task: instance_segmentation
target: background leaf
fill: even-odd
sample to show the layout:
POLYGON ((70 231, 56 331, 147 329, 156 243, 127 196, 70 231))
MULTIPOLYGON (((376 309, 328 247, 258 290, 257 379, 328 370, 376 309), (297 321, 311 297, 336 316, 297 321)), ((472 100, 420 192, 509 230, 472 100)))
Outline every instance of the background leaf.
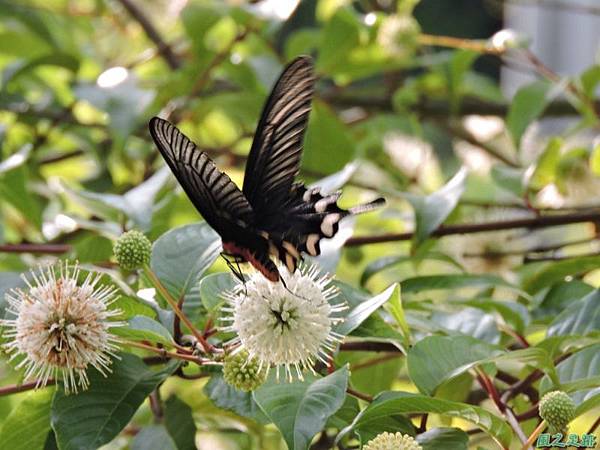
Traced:
POLYGON ((111 441, 128 423, 145 398, 163 381, 169 376, 176 366, 171 364, 158 372, 153 372, 137 357, 130 354, 121 354, 119 359, 114 360, 111 367, 112 373, 106 378, 96 371, 90 371, 89 375, 90 385, 89 389, 76 395, 65 395, 62 389, 57 391, 52 402, 51 421, 59 448, 65 450, 95 449, 111 441))
POLYGON ((262 386, 253 393, 253 397, 263 411, 273 422, 281 432, 289 448, 295 450, 307 450, 314 435, 323 428, 328 418, 341 408, 346 395, 346 388, 349 374, 348 368, 344 367, 321 379, 308 378, 304 381, 284 384, 276 383, 273 376, 262 386))

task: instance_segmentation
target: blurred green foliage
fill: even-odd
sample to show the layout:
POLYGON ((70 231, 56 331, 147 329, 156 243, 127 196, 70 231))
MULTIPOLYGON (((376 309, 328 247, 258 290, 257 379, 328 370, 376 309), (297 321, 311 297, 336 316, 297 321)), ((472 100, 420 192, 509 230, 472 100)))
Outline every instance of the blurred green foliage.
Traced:
MULTIPOLYGON (((543 65, 527 48, 502 44, 492 38, 501 22, 501 9, 483 7, 477 2, 309 0, 295 1, 192 0, 158 1, 124 0, 0 0, 0 315, 4 318, 4 292, 20 283, 18 273, 57 256, 74 259, 101 271, 124 291, 118 303, 128 324, 123 337, 170 345, 172 313, 138 298, 135 292, 150 285, 147 279, 118 270, 112 255, 113 242, 124 230, 139 229, 155 242, 151 266, 172 294, 185 299, 184 310, 201 328, 210 324, 220 304, 219 293, 231 285, 224 262, 215 261, 219 243, 183 194, 148 137, 147 122, 153 115, 167 116, 239 184, 263 101, 284 64, 299 54, 312 54, 320 78, 304 145, 301 179, 344 188, 343 206, 385 195, 387 209, 345 223, 320 264, 335 274, 353 310, 343 332, 354 343, 375 343, 376 348, 342 351, 334 357, 338 372, 294 385, 294 398, 286 400, 286 387, 271 382, 252 396, 227 386, 216 368, 209 382, 169 378, 172 365, 153 372, 130 354, 113 369, 120 388, 133 390, 126 400, 114 403, 119 430, 87 420, 73 430, 62 403, 85 410, 111 398, 111 382, 96 374, 98 388, 75 397, 42 393, 0 396, 0 440, 15 449, 86 448, 251 449, 306 449, 315 433, 322 431, 312 449, 332 448, 336 434, 341 445, 357 445, 386 430, 417 434, 424 448, 490 448, 495 440, 508 448, 520 448, 519 436, 507 415, 485 400, 486 380, 491 378, 528 435, 535 427, 537 395, 560 385, 577 401, 579 418, 572 424, 576 433, 587 431, 598 415, 600 367, 598 361, 600 260, 596 230, 600 219, 600 146, 596 137, 600 108, 596 98, 600 69, 594 60, 583 73, 562 77, 543 65), (497 66, 516 60, 533 76, 509 99, 499 84, 497 66), (163 419, 155 423, 146 396, 165 381, 163 419), (346 384, 376 398, 373 403, 343 395, 346 384), (283 424, 277 410, 285 405, 296 420, 283 424), (511 390, 530 374, 530 384, 523 392, 511 390), (96 438, 79 445, 76 438, 98 431, 96 438), (431 417, 423 429, 416 418, 426 412, 431 417), (466 436, 472 422, 484 431, 466 436), (328 400, 321 410, 315 390, 328 400), (44 424, 28 434, 27 423, 44 424), (164 256, 176 247, 177 261, 164 256), (382 244, 372 243, 373 236, 384 236, 382 244)), ((8 363, 0 366, 2 385, 19 382, 19 373, 8 363)))

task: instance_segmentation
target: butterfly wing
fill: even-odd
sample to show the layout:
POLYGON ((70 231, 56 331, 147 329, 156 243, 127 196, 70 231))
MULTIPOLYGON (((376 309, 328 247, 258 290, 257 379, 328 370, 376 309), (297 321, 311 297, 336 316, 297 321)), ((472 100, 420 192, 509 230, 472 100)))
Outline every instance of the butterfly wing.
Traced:
POLYGON ((264 107, 249 155, 246 167, 243 188, 243 192, 255 212, 257 220, 264 223, 276 220, 280 209, 289 197, 293 182, 299 170, 304 135, 307 125, 315 83, 312 61, 310 57, 299 57, 290 63, 284 70, 275 85, 264 107))
POLYGON ((220 234, 224 241, 233 240, 239 232, 252 223, 254 216, 253 210, 244 195, 228 176, 217 169, 215 165, 205 152, 200 151, 195 144, 168 121, 155 117, 150 120, 149 127, 152 138, 169 166, 191 201, 209 225, 220 234))

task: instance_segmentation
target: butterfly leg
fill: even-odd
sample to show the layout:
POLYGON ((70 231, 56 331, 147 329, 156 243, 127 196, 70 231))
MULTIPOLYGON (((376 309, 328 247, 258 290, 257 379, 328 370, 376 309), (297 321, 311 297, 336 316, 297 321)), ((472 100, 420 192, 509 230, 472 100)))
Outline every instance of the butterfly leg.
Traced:
POLYGON ((221 254, 221 257, 225 260, 228 267, 237 279, 241 281, 244 286, 245 297, 247 294, 247 290, 246 281, 242 271, 239 264, 240 260, 235 257, 234 256, 234 260, 235 266, 225 255, 221 254))

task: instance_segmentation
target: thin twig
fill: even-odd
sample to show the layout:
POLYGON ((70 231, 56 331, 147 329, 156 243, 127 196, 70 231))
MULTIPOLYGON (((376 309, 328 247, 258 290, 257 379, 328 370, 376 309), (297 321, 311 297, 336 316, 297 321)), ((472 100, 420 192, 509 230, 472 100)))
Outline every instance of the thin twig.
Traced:
POLYGON ((19 244, 0 244, 0 253, 29 253, 52 254, 61 254, 68 253, 72 247, 66 244, 36 244, 23 243, 19 244))
MULTIPOLYGON (((524 219, 519 219, 504 221, 499 221, 470 224, 462 224, 442 226, 432 232, 430 236, 435 237, 460 234, 466 234, 510 229, 517 228, 525 228, 534 229, 586 222, 600 222, 600 211, 568 214, 552 215, 545 215, 524 219)), ((346 241, 345 246, 356 246, 397 241, 412 240, 414 232, 404 232, 406 233, 387 234, 376 236, 358 236, 350 238, 346 241)))
POLYGON ((379 357, 373 358, 368 360, 351 366, 351 370, 352 372, 377 365, 397 358, 401 357, 401 353, 390 353, 379 357))
POLYGON ((179 359, 196 363, 202 366, 203 361, 195 356, 170 352, 162 348, 158 348, 150 345, 143 344, 143 343, 126 340, 120 340, 125 345, 135 347, 146 350, 154 352, 164 357, 171 358, 179 359))
POLYGON ((163 297, 169 304, 175 313, 189 329, 202 347, 204 352, 212 352, 213 346, 205 340, 202 335, 191 322, 189 319, 178 306, 178 302, 173 298, 149 266, 145 266, 145 272, 151 280, 153 284, 163 297))
POLYGON ((369 402, 373 402, 373 397, 365 393, 360 392, 348 387, 346 390, 347 393, 362 400, 369 402))
POLYGON ((524 444, 522 448, 522 450, 530 450, 532 447, 533 443, 546 426, 546 423, 544 419, 536 428, 531 434, 524 444))
MULTIPOLYGON (((4 396, 36 389, 39 385, 39 381, 35 380, 30 382, 0 387, 0 396, 4 396)), ((46 381, 45 386, 50 386, 56 383, 55 379, 50 378, 46 381)))
POLYGON ((358 351, 381 352, 401 352, 394 344, 383 342, 376 342, 363 341, 359 342, 347 342, 340 344, 340 351, 358 351))
POLYGON ((150 21, 140 8, 131 0, 118 0, 119 2, 140 25, 148 37, 156 46, 158 51, 163 57, 171 69, 175 70, 180 67, 181 63, 178 57, 170 46, 165 42, 156 28, 150 21))

